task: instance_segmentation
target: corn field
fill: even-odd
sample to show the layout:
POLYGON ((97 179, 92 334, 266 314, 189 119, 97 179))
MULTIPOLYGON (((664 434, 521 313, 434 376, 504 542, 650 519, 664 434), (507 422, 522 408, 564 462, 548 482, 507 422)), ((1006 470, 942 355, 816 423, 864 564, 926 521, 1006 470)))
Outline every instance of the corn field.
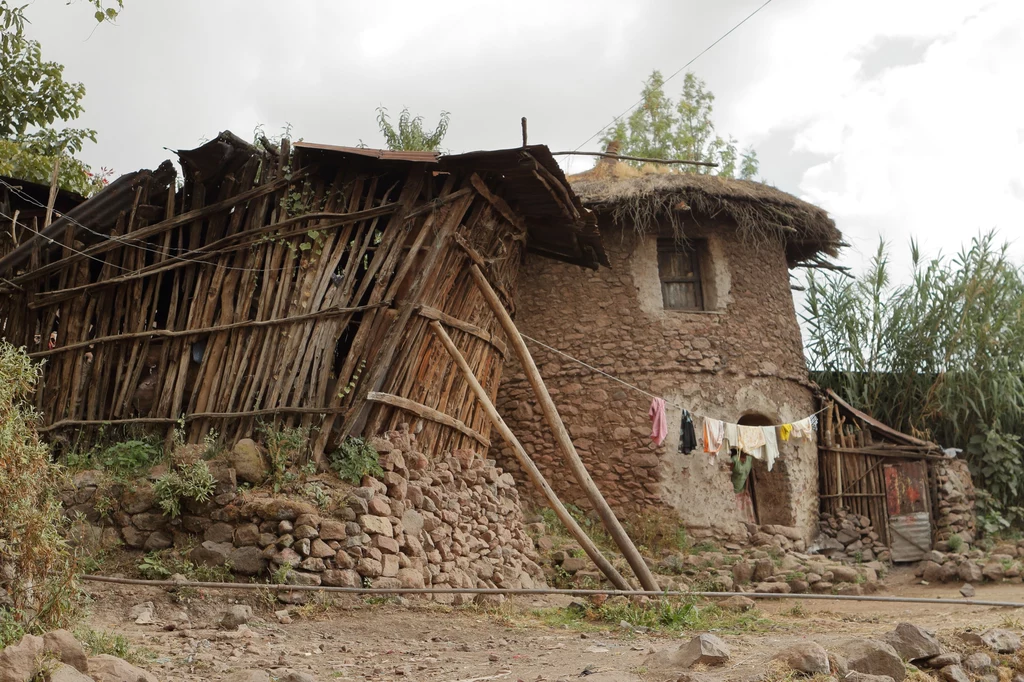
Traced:
POLYGON ((864 275, 852 279, 840 274, 809 273, 802 315, 807 337, 805 345, 812 377, 822 386, 831 388, 847 400, 894 427, 949 447, 962 448, 979 489, 980 521, 989 533, 1024 520, 1024 452, 1020 440, 1024 429, 1024 271, 1009 259, 1006 246, 992 232, 976 237, 956 255, 923 260, 917 243, 911 243, 912 271, 908 282, 893 284, 886 245, 881 242, 864 275))

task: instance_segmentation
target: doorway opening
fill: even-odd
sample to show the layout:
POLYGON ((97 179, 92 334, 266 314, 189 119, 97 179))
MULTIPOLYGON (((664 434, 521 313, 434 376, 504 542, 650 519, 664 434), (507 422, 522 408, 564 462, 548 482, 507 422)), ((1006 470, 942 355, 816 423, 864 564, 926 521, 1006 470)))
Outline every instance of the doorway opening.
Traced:
MULTIPOLYGON (((764 460, 755 460, 750 475, 747 480, 747 490, 750 496, 754 513, 754 522, 760 525, 768 524, 791 526, 795 524, 789 478, 784 459, 780 458, 775 461, 772 471, 768 471, 767 464, 764 460)), ((777 422, 764 414, 748 413, 740 418, 738 424, 748 426, 771 426, 777 422)))

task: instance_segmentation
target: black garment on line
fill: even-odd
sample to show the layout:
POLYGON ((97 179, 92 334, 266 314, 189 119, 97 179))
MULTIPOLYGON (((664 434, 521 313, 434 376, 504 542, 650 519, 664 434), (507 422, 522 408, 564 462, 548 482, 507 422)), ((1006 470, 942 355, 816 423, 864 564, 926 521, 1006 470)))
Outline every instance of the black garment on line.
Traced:
POLYGON ((678 451, 684 454, 688 454, 696 448, 697 442, 692 417, 688 410, 683 409, 680 426, 680 435, 678 451))

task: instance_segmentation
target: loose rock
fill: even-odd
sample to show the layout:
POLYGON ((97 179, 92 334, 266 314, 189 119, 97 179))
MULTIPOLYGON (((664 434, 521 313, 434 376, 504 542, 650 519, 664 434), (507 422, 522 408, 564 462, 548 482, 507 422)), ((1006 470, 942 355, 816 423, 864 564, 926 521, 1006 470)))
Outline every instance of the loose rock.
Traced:
POLYGON ((785 663, 794 670, 809 675, 829 675, 831 671, 827 652, 821 645, 814 642, 807 642, 795 645, 776 655, 774 659, 785 663))
POLYGON ((840 653, 844 656, 848 670, 871 675, 879 675, 891 677, 896 682, 901 682, 906 676, 906 670, 902 659, 890 645, 884 642, 868 639, 857 639, 846 642, 840 649, 840 653))
POLYGON ((883 636, 881 640, 892 646, 900 657, 908 661, 913 661, 938 655, 942 652, 942 647, 934 634, 910 623, 899 623, 895 630, 883 636))

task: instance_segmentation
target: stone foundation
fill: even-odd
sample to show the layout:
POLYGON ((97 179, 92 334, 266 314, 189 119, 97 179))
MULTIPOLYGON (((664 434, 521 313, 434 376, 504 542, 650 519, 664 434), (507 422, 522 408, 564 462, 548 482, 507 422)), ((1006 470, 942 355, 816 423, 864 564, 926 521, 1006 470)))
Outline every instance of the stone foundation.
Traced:
MULTIPOLYGON (((101 472, 81 471, 63 497, 69 516, 83 518, 94 541, 109 547, 121 543, 131 549, 151 551, 195 545, 188 557, 197 564, 224 566, 243 578, 267 579, 273 575, 295 585, 398 587, 532 587, 545 584, 532 541, 524 531, 518 493, 512 476, 469 451, 457 451, 432 461, 415 450, 415 437, 401 430, 373 439, 384 473, 380 480, 365 476, 360 487, 349 486, 331 475, 311 478, 330 488, 331 508, 319 509, 307 496, 275 495, 265 489, 238 490, 235 469, 216 459, 209 464, 218 482, 215 497, 205 504, 187 503, 180 519, 166 517, 156 504, 151 479, 132 486, 104 484, 101 472)), ((467 601, 463 595, 438 595, 436 599, 457 603, 467 601)))

